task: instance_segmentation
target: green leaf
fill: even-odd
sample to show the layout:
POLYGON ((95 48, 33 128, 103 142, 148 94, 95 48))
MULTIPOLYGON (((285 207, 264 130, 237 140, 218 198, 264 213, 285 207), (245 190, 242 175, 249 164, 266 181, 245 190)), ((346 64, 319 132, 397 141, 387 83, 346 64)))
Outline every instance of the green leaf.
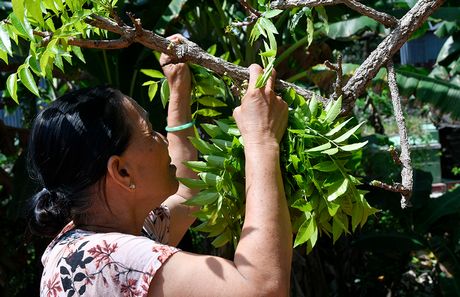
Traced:
POLYGON ((197 101, 201 104, 205 106, 214 107, 223 107, 227 106, 227 104, 218 99, 214 97, 209 96, 205 96, 197 99, 197 101))
POLYGON ((348 179, 346 178, 344 179, 342 179, 338 180, 328 187, 328 195, 327 199, 329 202, 333 201, 342 195, 345 194, 348 188, 348 179))
POLYGON ((278 32, 276 28, 273 23, 269 20, 265 18, 259 18, 260 22, 260 25, 267 31, 265 32, 270 32, 274 34, 278 34, 278 32))
POLYGON ((19 104, 17 94, 17 75, 16 73, 12 73, 8 78, 6 83, 8 92, 14 101, 18 104, 19 104))
POLYGON ((283 10, 275 9, 268 11, 263 14, 263 18, 264 17, 268 19, 272 18, 278 15, 283 12, 283 10))
POLYGON ((364 211, 363 207, 359 201, 358 202, 354 204, 352 212, 352 230, 355 231, 357 227, 363 219, 364 211))
POLYGON ((214 239, 211 243, 213 246, 217 248, 222 246, 224 245, 232 239, 232 235, 230 230, 228 229, 226 229, 226 231, 214 239))
POLYGON ((84 58, 83 54, 80 47, 76 46, 71 46, 71 49, 72 51, 77 57, 79 59, 84 63, 86 63, 85 59, 84 58))
POLYGON ((354 134, 365 122, 362 122, 357 125, 337 138, 333 140, 334 142, 339 143, 340 143, 346 140, 354 134))
POLYGON ((24 0, 11 0, 11 2, 13 9, 13 13, 21 20, 25 18, 25 14, 24 7, 25 9, 24 0))
POLYGON ((168 81, 166 79, 162 81, 160 93, 161 97, 161 101, 164 108, 165 108, 169 100, 170 93, 168 81))
POLYGON ((334 216, 333 218, 332 227, 333 239, 333 243, 335 243, 340 236, 344 233, 344 230, 348 230, 340 220, 338 216, 334 216))
POLYGON ((337 212, 340 207, 340 204, 335 203, 331 202, 326 204, 328 205, 327 206, 328 212, 331 217, 335 216, 337 212))
POLYGON ((210 169, 207 165, 207 163, 202 161, 183 161, 184 165, 189 168, 196 172, 202 172, 210 169))
POLYGON ((272 59, 269 64, 265 67, 263 74, 258 76, 256 83, 256 88, 260 88, 264 86, 272 74, 274 59, 272 59))
POLYGON ((207 155, 211 155, 217 152, 219 152, 219 149, 203 140, 199 138, 195 137, 191 137, 189 138, 193 146, 202 154, 207 155))
POLYGON ((220 127, 216 125, 206 123, 202 123, 201 126, 210 137, 211 135, 211 138, 215 138, 220 135, 222 135, 222 131, 220 127))
POLYGON ((361 142, 347 145, 343 146, 340 147, 341 150, 346 151, 354 151, 360 149, 365 146, 368 142, 369 141, 364 141, 366 142, 361 142))
POLYGON ((323 172, 332 172, 338 170, 338 168, 336 164, 332 161, 326 161, 317 164, 313 166, 313 169, 323 172))
POLYGON ((27 39, 27 38, 32 41, 34 40, 33 31, 31 26, 27 19, 28 18, 24 18, 22 22, 15 14, 10 14, 10 20, 14 27, 23 38, 27 39))
POLYGON ((222 178, 219 176, 215 174, 207 172, 202 172, 198 174, 200 177, 207 185, 212 186, 216 186, 218 182, 220 182, 222 178))
POLYGON ((450 36, 445 42, 438 54, 437 61, 435 62, 439 63, 445 60, 451 56, 459 52, 460 50, 460 41, 456 40, 455 40, 453 36, 450 36))
POLYGON ((208 188, 208 186, 204 181, 200 179, 182 178, 177 178, 178 181, 187 187, 191 189, 204 189, 208 188))
POLYGON ((183 204, 193 206, 202 206, 214 203, 220 195, 214 190, 206 190, 200 192, 196 195, 190 199, 186 200, 183 204))
POLYGON ((27 10, 30 14, 33 19, 42 27, 46 26, 45 25, 44 19, 43 16, 41 9, 41 1, 33 0, 25 0, 25 7, 27 7, 27 10))
POLYGON ((325 136, 329 136, 328 137, 333 135, 340 131, 341 129, 345 127, 348 122, 352 120, 352 118, 349 118, 349 119, 343 122, 332 129, 332 130, 325 134, 325 136))
POLYGON ((311 148, 305 151, 308 152, 317 152, 325 150, 331 148, 331 144, 330 142, 326 142, 326 143, 316 147, 311 148))
POLYGON ((308 105, 310 112, 310 114, 314 116, 315 115, 316 115, 318 107, 318 100, 317 100, 315 95, 313 95, 309 102, 309 107, 308 105))
POLYGON ((23 68, 19 70, 19 77, 23 85, 27 87, 30 91, 38 97, 40 96, 39 91, 33 76, 28 67, 23 67, 23 68))
POLYGON ((308 213, 312 211, 313 209, 312 205, 303 198, 299 198, 301 199, 297 199, 290 207, 298 209, 306 213, 308 213))
POLYGON ((222 113, 212 109, 200 109, 196 111, 195 114, 198 114, 207 117, 214 117, 220 115, 222 113))
POLYGON ((326 150, 322 151, 321 153, 329 155, 336 155, 334 154, 338 153, 339 149, 336 147, 326 150))
POLYGON ((335 101, 330 103, 331 105, 330 109, 327 110, 325 121, 329 123, 332 123, 340 113, 341 111, 342 102, 342 98, 341 96, 335 101))
MULTIPOLYGON (((152 101, 156 94, 158 89, 158 82, 153 82, 155 83, 150 84, 148 90, 148 96, 150 100, 151 101, 152 101)), ((165 105, 162 106, 165 107, 165 105)))
POLYGON ((212 155, 206 155, 202 157, 207 161, 208 165, 219 169, 224 169, 225 163, 226 158, 224 157, 212 155))
POLYGON ((1 49, 0 50, 0 59, 3 60, 8 66, 9 61, 8 60, 8 53, 5 51, 1 49))
POLYGON ((306 242, 312 235, 316 227, 314 221, 314 216, 309 219, 304 221, 301 226, 300 226, 295 239, 294 244, 294 248, 306 242))
POLYGON ((348 38, 352 36, 360 33, 367 30, 372 31, 376 31, 379 25, 377 21, 365 16, 361 16, 356 18, 329 24, 329 29, 328 36, 333 39, 341 39, 348 38))
POLYGON ((218 147, 223 150, 227 149, 228 148, 232 147, 232 142, 230 141, 225 140, 221 139, 211 139, 212 142, 218 147))
POLYGON ((6 24, 2 22, 1 24, 0 22, 0 50, 2 50, 6 52, 11 56, 13 55, 11 47, 11 41, 8 32, 4 27, 6 26, 6 24))
POLYGON ((308 40, 307 47, 310 46, 313 40, 314 36, 314 29, 313 16, 308 16, 307 19, 307 32, 306 30, 308 40))
POLYGON ((264 52, 259 53, 260 56, 267 57, 272 57, 276 56, 276 52, 277 53, 275 49, 271 49, 269 50, 268 50, 264 52))
POLYGON ((147 81, 142 84, 142 86, 149 86, 156 83, 159 83, 156 81, 149 80, 151 81, 147 81))
POLYGON ((140 69, 140 72, 150 77, 155 78, 164 78, 165 76, 160 71, 152 69, 140 69))
POLYGON ((216 54, 217 46, 218 45, 214 44, 210 46, 207 50, 207 51, 209 54, 214 56, 216 54))
POLYGON ((168 6, 159 19, 157 23, 154 28, 155 32, 159 34, 164 35, 165 33, 165 29, 170 22, 177 18, 182 10, 182 9, 187 2, 187 0, 171 0, 168 6))

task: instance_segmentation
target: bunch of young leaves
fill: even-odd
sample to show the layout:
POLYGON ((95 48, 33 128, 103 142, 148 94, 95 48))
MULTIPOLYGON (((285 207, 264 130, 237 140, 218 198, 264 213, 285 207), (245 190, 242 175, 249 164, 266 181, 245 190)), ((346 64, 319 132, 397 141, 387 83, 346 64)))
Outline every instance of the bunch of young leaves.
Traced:
POLYGON ((364 123, 347 128, 353 119, 343 120, 339 118, 342 103, 340 98, 336 101, 331 102, 323 109, 320 103, 314 97, 308 102, 291 90, 284 95, 284 99, 295 107, 290 111, 288 128, 283 143, 281 157, 286 170, 283 170, 286 195, 291 208, 291 214, 293 229, 296 233, 294 247, 306 243, 307 252, 311 251, 320 235, 324 234, 332 237, 334 243, 342 234, 355 231, 358 226, 363 226, 367 220, 368 216, 375 213, 376 209, 371 207, 364 198, 365 192, 356 188, 361 182, 352 175, 351 171, 355 165, 353 160, 360 157, 361 149, 367 142, 356 142, 357 138, 354 135, 364 123))
POLYGON ((185 162, 185 165, 198 173, 200 179, 178 179, 185 185, 191 188, 197 188, 202 190, 196 196, 184 203, 188 205, 200 206, 201 210, 194 214, 203 222, 194 229, 198 231, 209 233, 208 237, 215 237, 212 243, 216 248, 230 242, 236 247, 241 231, 241 227, 244 220, 245 191, 244 182, 244 150, 240 133, 233 119, 215 121, 215 124, 201 123, 201 128, 211 137, 210 141, 203 140, 199 137, 192 137, 190 140, 200 153, 203 160, 185 162))
MULTIPOLYGON (((323 110, 321 104, 314 97, 308 102, 291 90, 284 95, 284 99, 293 107, 289 113, 288 129, 282 142, 281 157, 283 165, 283 176, 286 194, 290 206, 293 229, 296 233, 295 246, 305 244, 308 252, 313 248, 321 234, 332 236, 334 243, 343 233, 348 233, 365 224, 367 217, 377 211, 364 200, 364 191, 355 188, 361 182, 349 172, 356 166, 353 160, 360 157, 361 149, 367 142, 356 142, 355 134, 363 123, 347 128, 352 119, 344 121, 337 118, 341 109, 341 99, 331 103, 323 110)), ((230 241, 236 245, 244 218, 244 151, 239 132, 232 118, 225 120, 220 120, 213 124, 202 124, 201 128, 210 136, 210 142, 194 136, 191 141, 203 156, 203 161, 186 162, 187 166, 199 173, 200 180, 186 179, 180 180, 187 186, 203 190, 186 204, 202 206, 197 216, 202 222, 196 230, 208 232, 210 237, 217 237, 212 244, 220 246, 230 241)))
POLYGON ((56 0, 45 0, 41 1, 31 0, 11 0, 13 10, 6 20, 0 21, 0 58, 8 64, 9 56, 13 57, 14 45, 19 46, 19 37, 29 44, 28 54, 23 63, 19 66, 17 71, 9 76, 7 80, 7 89, 11 97, 18 103, 17 92, 18 82, 20 82, 35 95, 39 97, 39 91, 36 82, 36 77, 44 77, 51 79, 54 66, 64 71, 64 60, 71 64, 73 55, 85 63, 80 47, 68 45, 68 38, 86 38, 92 35, 101 35, 105 36, 106 32, 88 25, 85 21, 92 13, 104 16, 108 15, 118 0, 76 0, 72 1, 56 0))
POLYGON ((264 70, 263 74, 257 79, 256 83, 256 87, 259 88, 265 85, 272 72, 276 58, 277 50, 277 42, 275 36, 278 32, 274 24, 270 19, 280 14, 283 10, 271 10, 268 8, 257 20, 254 25, 249 38, 249 42, 253 45, 255 41, 262 37, 263 41, 263 50, 261 50, 259 54, 261 58, 262 63, 264 70))

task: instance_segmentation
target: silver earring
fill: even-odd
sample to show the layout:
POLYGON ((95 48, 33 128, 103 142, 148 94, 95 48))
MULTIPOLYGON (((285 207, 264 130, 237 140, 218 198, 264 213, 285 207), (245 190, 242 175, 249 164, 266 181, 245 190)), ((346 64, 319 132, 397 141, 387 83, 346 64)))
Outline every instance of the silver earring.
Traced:
POLYGON ((130 183, 129 188, 131 190, 132 190, 136 189, 136 185, 134 183, 130 183))

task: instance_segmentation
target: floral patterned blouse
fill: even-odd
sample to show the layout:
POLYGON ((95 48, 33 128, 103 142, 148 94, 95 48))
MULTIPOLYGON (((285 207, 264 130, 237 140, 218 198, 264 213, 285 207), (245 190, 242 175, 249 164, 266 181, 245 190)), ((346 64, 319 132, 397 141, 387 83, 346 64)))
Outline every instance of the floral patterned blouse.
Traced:
POLYGON ((50 243, 42 257, 44 269, 41 281, 40 297, 67 296, 147 296, 149 285, 156 272, 167 259, 179 249, 166 245, 169 231, 169 210, 165 207, 160 207, 149 214, 144 224, 143 232, 145 236, 137 236, 113 232, 109 233, 97 233, 75 228, 73 222, 69 223, 54 240, 50 243))

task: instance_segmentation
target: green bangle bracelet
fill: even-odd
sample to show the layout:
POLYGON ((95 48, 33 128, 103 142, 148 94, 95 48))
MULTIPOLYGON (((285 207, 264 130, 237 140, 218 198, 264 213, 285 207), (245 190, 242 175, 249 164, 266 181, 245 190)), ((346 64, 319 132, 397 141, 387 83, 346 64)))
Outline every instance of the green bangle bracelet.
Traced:
POLYGON ((168 132, 175 132, 179 131, 184 130, 193 126, 194 125, 194 121, 190 121, 190 122, 177 126, 171 127, 165 127, 165 130, 168 132))

